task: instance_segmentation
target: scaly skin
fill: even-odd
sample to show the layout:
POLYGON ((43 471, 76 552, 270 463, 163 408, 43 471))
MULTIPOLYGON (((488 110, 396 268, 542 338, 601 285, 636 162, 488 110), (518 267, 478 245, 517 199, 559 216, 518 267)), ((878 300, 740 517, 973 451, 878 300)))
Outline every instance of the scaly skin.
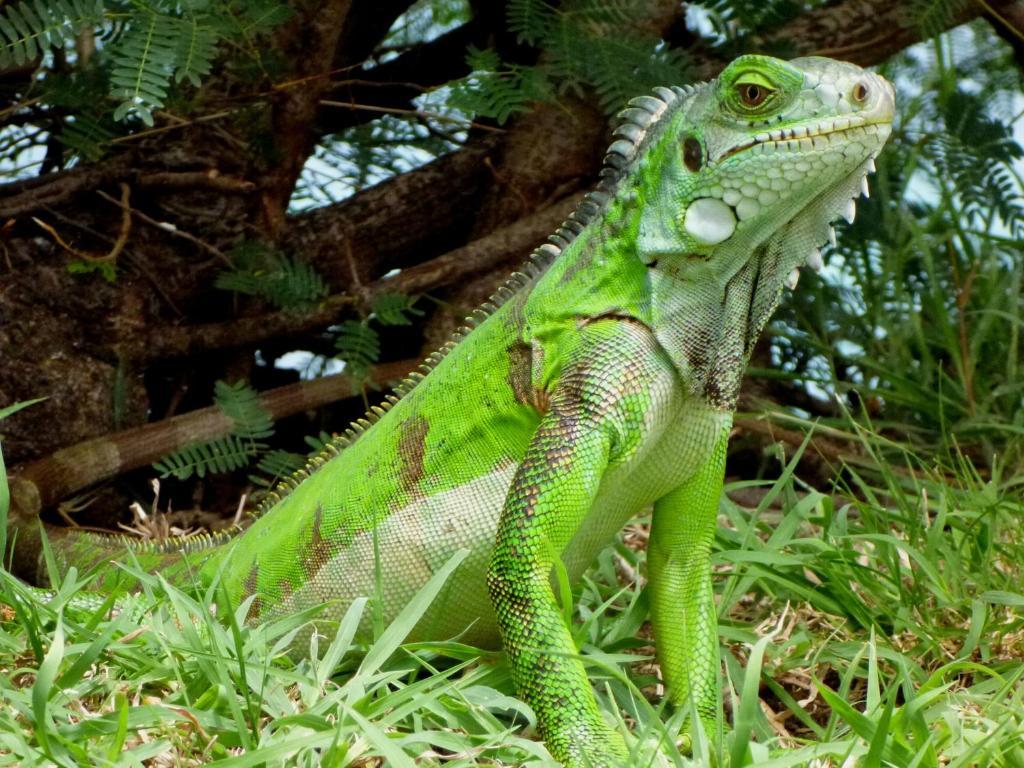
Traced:
MULTIPOLYGON (((748 55, 733 62, 716 81, 685 89, 662 89, 630 103, 610 149, 602 184, 527 266, 458 340, 429 361, 429 375, 409 380, 404 394, 272 497, 270 507, 245 533, 229 541, 215 540, 193 561, 200 586, 219 576, 232 602, 256 594, 249 620, 323 604, 318 630, 327 634, 356 596, 376 598, 385 620, 394 617, 421 585, 460 548, 470 551, 412 634, 412 639, 460 638, 484 645, 505 644, 517 692, 534 708, 550 753, 569 766, 619 766, 628 759, 624 740, 603 722, 570 633, 552 593, 552 569, 558 557, 574 581, 632 514, 654 504, 649 557, 652 621, 670 702, 714 718, 718 680, 717 638, 709 561, 731 417, 742 371, 755 341, 799 265, 820 266, 817 248, 830 235, 830 221, 851 213, 868 169, 890 133, 894 95, 887 82, 852 65, 814 57, 785 62, 748 55)), ((54 548, 64 563, 87 564, 112 556, 92 538, 60 532, 54 548)), ((140 554, 144 565, 195 576, 174 542, 140 554)), ((20 538, 34 557, 32 530, 20 538)))

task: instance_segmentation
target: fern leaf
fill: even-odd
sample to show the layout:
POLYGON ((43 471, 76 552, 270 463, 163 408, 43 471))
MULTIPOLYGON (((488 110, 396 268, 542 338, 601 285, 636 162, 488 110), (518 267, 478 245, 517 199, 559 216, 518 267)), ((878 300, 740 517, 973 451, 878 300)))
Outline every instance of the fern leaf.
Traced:
POLYGON ((380 342, 378 334, 365 323, 353 320, 348 320, 333 328, 336 334, 335 345, 339 357, 345 364, 347 373, 357 380, 365 378, 371 368, 379 360, 380 352, 380 342))
POLYGON ((306 457, 302 454, 278 449, 267 452, 257 464, 259 470, 275 478, 289 476, 303 467, 306 462, 306 457))
POLYGON ((288 5, 271 0, 248 0, 239 7, 241 12, 237 17, 240 33, 245 37, 273 28, 288 20, 293 15, 293 11, 288 5))
POLYGON ((457 109, 481 116, 494 118, 501 125, 513 114, 527 111, 529 102, 543 99, 551 94, 541 70, 535 67, 517 66, 502 66, 496 54, 490 51, 481 51, 471 48, 466 60, 474 71, 467 77, 452 83, 449 105, 457 109))
POLYGON ((948 130, 938 133, 926 146, 926 152, 933 158, 942 178, 950 180, 957 196, 962 204, 964 215, 975 223, 979 223, 994 210, 1003 222, 1015 235, 1024 229, 1024 205, 1015 165, 1024 154, 1024 150, 1014 139, 1011 127, 989 116, 987 102, 983 96, 958 89, 940 98, 940 114, 948 130))
POLYGON ((222 272, 215 280, 215 287, 262 298, 282 309, 304 309, 328 295, 328 285, 310 264, 273 251, 259 242, 246 242, 235 248, 231 257, 236 266, 234 270, 222 272))
POLYGON ((121 120, 130 114, 136 114, 148 125, 153 125, 152 111, 163 106, 172 74, 175 66, 181 27, 175 20, 152 11, 145 11, 133 17, 131 25, 118 42, 111 54, 113 65, 110 76, 113 95, 122 101, 113 114, 116 120, 121 120))
POLYGON ((718 20, 717 27, 726 34, 751 33, 776 28, 800 13, 825 4, 823 0, 813 0, 809 2, 795 2, 795 0, 712 0, 703 4, 718 20))
POLYGON ((7 27, 3 31, 9 37, 13 50, 14 63, 20 65, 35 58, 47 46, 49 37, 40 20, 34 19, 28 3, 22 3, 9 7, 6 14, 7 27))
POLYGON ((501 66, 501 61, 500 57, 496 51, 492 49, 481 49, 471 45, 467 49, 466 60, 467 65, 471 71, 486 72, 493 72, 498 70, 501 66))
POLYGON ((620 111, 631 96, 649 91, 653 86, 676 82, 685 82, 689 79, 684 56, 680 51, 660 47, 652 41, 605 37, 592 39, 586 47, 589 51, 586 61, 586 77, 597 93, 602 107, 606 113, 613 114, 620 111))
POLYGON ((952 23, 956 14, 968 4, 968 0, 912 0, 909 4, 909 13, 926 37, 930 37, 943 33, 952 23))
POLYGON ((211 25, 202 23, 198 17, 183 21, 183 32, 179 38, 176 56, 177 64, 174 75, 176 83, 187 79, 193 86, 199 87, 202 77, 209 73, 216 55, 219 36, 217 29, 211 25))
POLYGON ((558 11, 551 5, 543 0, 509 0, 506 16, 509 30, 516 34, 517 42, 525 43, 529 45, 537 45, 544 41, 552 27, 557 23, 558 11))
POLYGON ((273 488, 281 478, 290 476, 303 467, 306 462, 306 457, 298 453, 277 449, 269 451, 259 459, 257 466, 262 475, 251 474, 249 478, 253 483, 266 488, 273 488))
POLYGON ((69 274, 78 274, 82 275, 97 274, 111 284, 115 283, 117 278, 117 267, 116 262, 103 259, 95 259, 91 260, 77 259, 68 262, 66 268, 69 274))
POLYGON ((62 47, 67 39, 85 26, 102 22, 104 11, 101 0, 23 0, 0 9, 0 68, 23 64, 36 58, 51 47, 62 47))
POLYGON ((78 114, 70 117, 65 121, 64 127, 57 136, 58 141, 86 161, 95 161, 101 158, 105 152, 107 144, 116 135, 102 120, 97 120, 85 114, 78 114))
POLYGON ((616 25, 627 24, 636 19, 643 18, 645 11, 641 0, 577 0, 565 9, 565 15, 580 21, 605 25, 616 25))
POLYGON ((304 436, 303 440, 311 449, 311 455, 321 454, 333 441, 333 437, 322 430, 318 435, 308 435, 304 436))
POLYGON ((328 286, 312 266, 297 259, 281 258, 279 269, 273 279, 266 282, 266 298, 277 306, 283 309, 308 307, 328 295, 328 286))
POLYGON ((424 316, 424 311, 415 308, 418 297, 411 297, 401 294, 381 294, 373 301, 372 314, 379 323, 386 326, 407 326, 412 324, 411 316, 424 316))
POLYGON ((269 437, 274 431, 272 418, 259 401, 259 394, 240 380, 232 385, 218 379, 215 385, 215 403, 234 423, 233 434, 250 440, 269 437))
POLYGON ((266 446, 234 435, 219 439, 187 445, 153 464, 153 468, 160 473, 162 478, 173 476, 181 481, 196 475, 201 478, 208 472, 215 473, 223 473, 243 468, 266 446))

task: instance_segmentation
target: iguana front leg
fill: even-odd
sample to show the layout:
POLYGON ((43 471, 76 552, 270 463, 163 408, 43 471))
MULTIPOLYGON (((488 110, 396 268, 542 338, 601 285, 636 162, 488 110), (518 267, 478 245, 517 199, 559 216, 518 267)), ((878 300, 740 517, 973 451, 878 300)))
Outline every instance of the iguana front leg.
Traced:
POLYGON ((578 652, 553 593, 550 578, 554 558, 560 554, 589 511, 608 463, 612 442, 611 427, 586 412, 585 397, 555 396, 516 474, 501 517, 488 577, 488 586, 517 691, 537 713, 541 733, 553 755, 572 768, 610 768, 625 765, 625 742, 604 723, 578 652))
POLYGON ((718 710, 717 698, 719 667, 716 612, 712 590, 710 556, 723 480, 728 434, 725 430, 708 460, 690 479, 656 502, 648 550, 648 567, 652 620, 658 659, 670 703, 689 710, 692 702, 702 721, 713 720, 718 710))

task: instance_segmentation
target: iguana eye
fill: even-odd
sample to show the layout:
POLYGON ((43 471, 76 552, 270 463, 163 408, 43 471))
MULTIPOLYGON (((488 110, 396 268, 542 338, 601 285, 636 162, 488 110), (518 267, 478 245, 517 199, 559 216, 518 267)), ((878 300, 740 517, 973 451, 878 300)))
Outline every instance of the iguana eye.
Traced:
POLYGON ((751 107, 755 107, 761 105, 771 92, 770 89, 756 83, 748 82, 737 83, 737 87, 740 99, 744 106, 751 107))

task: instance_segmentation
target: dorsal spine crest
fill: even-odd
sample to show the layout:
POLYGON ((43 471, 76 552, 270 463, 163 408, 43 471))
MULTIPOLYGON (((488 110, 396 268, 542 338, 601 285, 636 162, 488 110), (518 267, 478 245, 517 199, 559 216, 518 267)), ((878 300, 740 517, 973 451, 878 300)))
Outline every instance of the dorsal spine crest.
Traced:
MULTIPOLYGON (((409 373, 380 404, 371 407, 364 418, 358 419, 307 463, 306 470, 315 471, 357 439, 421 382, 444 358, 459 343, 511 298, 541 276, 555 259, 599 216, 615 195, 619 184, 653 126, 683 98, 694 92, 698 86, 654 88, 654 94, 633 98, 619 115, 619 122, 612 134, 616 137, 605 156, 597 187, 587 194, 574 210, 547 240, 532 252, 527 262, 515 272, 484 302, 465 319, 466 325, 455 330, 450 340, 426 357, 417 370, 409 373)), ((264 498, 254 513, 255 518, 263 515, 297 485, 285 480, 264 498)))

